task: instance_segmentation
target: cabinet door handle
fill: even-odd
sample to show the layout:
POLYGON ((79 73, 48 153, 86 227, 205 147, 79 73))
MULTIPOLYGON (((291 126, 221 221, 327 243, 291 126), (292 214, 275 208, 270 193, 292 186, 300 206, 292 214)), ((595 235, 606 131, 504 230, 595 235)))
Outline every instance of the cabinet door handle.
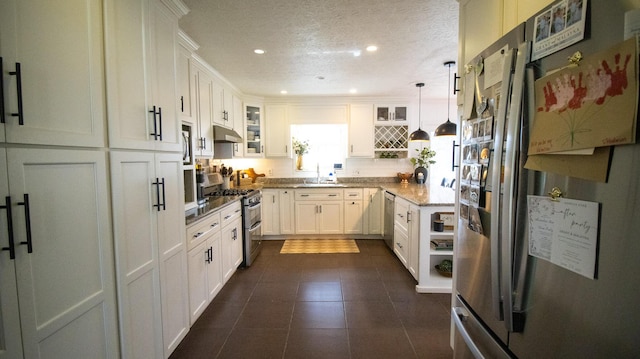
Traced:
POLYGON ((160 185, 162 185, 162 193, 163 201, 165 196, 164 183, 164 178, 163 178, 161 183, 159 178, 156 178, 155 182, 151 184, 156 186, 156 198, 157 204, 155 204, 151 207, 157 207, 157 210, 160 211, 162 206, 162 210, 166 210, 166 208, 165 204, 161 202, 160 191, 160 185))
POLYGON ((411 221, 411 213, 409 212, 407 212, 407 217, 406 221, 409 222, 411 221))
POLYGON ((205 251, 205 263, 211 263, 211 254, 210 256, 211 247, 209 248, 205 251))
POLYGON ((213 228, 217 227, 219 224, 220 223, 216 222, 210 225, 212 226, 209 227, 213 228))
POLYGON ((309 197, 309 194, 301 194, 301 197, 309 197))
POLYGON ((349 146, 351 147, 351 153, 353 153, 353 145, 349 146))
POLYGON ((11 113, 11 116, 18 117, 19 125, 24 125, 23 99, 22 92, 21 69, 21 64, 16 62, 15 67, 15 71, 8 72, 11 75, 15 75, 16 77, 17 96, 18 108, 18 113, 11 113))
POLYGON ((184 96, 182 96, 180 97, 181 105, 181 112, 184 113, 184 96))
POLYGON ((32 237, 30 220, 30 216, 29 195, 24 193, 23 199, 24 197, 24 202, 19 202, 16 204, 24 206, 25 217, 26 231, 27 240, 19 243, 21 245, 27 245, 28 253, 33 253, 32 241, 32 237))
POLYGON ((319 213, 322 213, 322 205, 319 205, 319 213))
POLYGON ((203 235, 205 233, 203 232, 198 232, 192 236, 194 237, 192 238, 197 238, 203 235))
POLYGON ((336 194, 329 194, 329 197, 335 197, 338 195, 336 194))
POLYGON ((0 57, 0 123, 6 123, 5 116, 4 91, 4 76, 3 63, 3 59, 4 58, 0 57))
POLYGON ((161 182, 162 190, 162 209, 166 211, 166 201, 165 184, 165 178, 163 177, 161 182))
POLYGON ((157 121, 157 117, 158 113, 156 110, 156 106, 154 105, 150 111, 148 112, 153 114, 153 132, 149 134, 154 137, 154 140, 157 140, 159 136, 158 134, 157 121))
POLYGON ((159 131, 159 140, 161 141, 163 140, 163 136, 162 119, 162 111, 161 107, 158 107, 158 113, 159 131))
POLYGON ((4 251, 9 251, 9 255, 11 260, 15 259, 15 248, 13 232, 12 216, 11 209, 11 200, 10 196, 5 196, 5 205, 0 207, 0 209, 6 209, 7 219, 8 241, 8 247, 2 247, 1 250, 4 251))

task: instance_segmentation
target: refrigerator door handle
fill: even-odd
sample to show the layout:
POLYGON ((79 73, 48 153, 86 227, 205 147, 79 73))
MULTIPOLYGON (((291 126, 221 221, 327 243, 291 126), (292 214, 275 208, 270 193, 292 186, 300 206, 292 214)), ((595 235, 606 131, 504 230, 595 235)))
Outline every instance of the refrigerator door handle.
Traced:
MULTIPOLYGON (((493 157, 491 160, 492 174, 492 182, 491 211, 493 212, 491 216, 491 228, 495 229, 491 235, 490 251, 491 255, 491 281, 492 311, 495 318, 499 320, 503 320, 501 278, 501 246, 502 236, 500 224, 502 223, 503 212, 500 205, 500 197, 502 196, 501 179, 504 178, 507 182, 507 173, 502 173, 503 165, 503 153, 505 149, 504 137, 508 101, 505 96, 499 103, 497 114, 495 121, 495 133, 493 157)), ((511 73, 513 57, 513 50, 509 50, 505 55, 502 73, 503 75, 501 89, 501 94, 508 94, 511 86, 511 73)))
POLYGON ((469 320, 469 314, 464 308, 458 307, 453 307, 451 312, 451 316, 456 328, 466 344, 468 348, 476 359, 481 359, 485 358, 467 331, 463 323, 469 320))
POLYGON ((517 183, 520 179, 516 176, 523 176, 519 168, 518 158, 522 101, 524 88, 525 61, 528 42, 519 45, 515 61, 515 67, 509 102, 508 115, 506 119, 508 121, 505 132, 505 139, 507 151, 504 152, 504 183, 501 198, 502 204, 497 208, 500 208, 500 232, 501 259, 500 268, 502 307, 505 327, 509 331, 514 331, 513 318, 513 269, 514 265, 513 254, 516 229, 517 183))

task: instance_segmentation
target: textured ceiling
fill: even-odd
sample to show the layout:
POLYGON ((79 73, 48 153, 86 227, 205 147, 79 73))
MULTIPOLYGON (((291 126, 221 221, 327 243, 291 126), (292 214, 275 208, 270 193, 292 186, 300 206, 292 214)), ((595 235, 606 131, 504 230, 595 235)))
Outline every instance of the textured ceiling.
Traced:
MULTIPOLYGON (((192 11, 180 20, 180 27, 202 47, 196 52, 243 93, 267 97, 280 96, 280 90, 288 90, 288 96, 349 96, 349 89, 356 88, 358 96, 410 96, 416 93, 415 82, 424 82, 423 98, 447 98, 449 69, 442 64, 446 61, 457 59, 458 17, 458 3, 453 0, 182 0, 192 11), (369 45, 378 45, 378 51, 370 53, 364 49, 369 45), (252 53, 255 48, 265 49, 264 56, 252 53)), ((458 67, 454 66, 450 69, 453 75, 458 67)))

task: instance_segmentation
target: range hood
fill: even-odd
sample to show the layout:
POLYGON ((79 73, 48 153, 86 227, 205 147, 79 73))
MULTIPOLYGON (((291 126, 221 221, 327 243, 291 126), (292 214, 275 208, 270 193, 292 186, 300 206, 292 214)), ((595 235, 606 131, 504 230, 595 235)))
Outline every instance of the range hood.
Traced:
POLYGON ((213 125, 214 137, 214 143, 242 143, 242 137, 238 133, 233 130, 221 126, 213 125))

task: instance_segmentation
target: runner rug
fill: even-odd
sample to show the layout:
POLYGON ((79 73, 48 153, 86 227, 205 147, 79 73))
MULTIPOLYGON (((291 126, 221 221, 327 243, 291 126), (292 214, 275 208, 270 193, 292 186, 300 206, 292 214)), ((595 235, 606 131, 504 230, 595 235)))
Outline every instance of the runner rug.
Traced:
POLYGON ((280 253, 283 254, 293 254, 316 253, 358 253, 360 252, 355 240, 351 239, 286 239, 282 247, 280 253))

